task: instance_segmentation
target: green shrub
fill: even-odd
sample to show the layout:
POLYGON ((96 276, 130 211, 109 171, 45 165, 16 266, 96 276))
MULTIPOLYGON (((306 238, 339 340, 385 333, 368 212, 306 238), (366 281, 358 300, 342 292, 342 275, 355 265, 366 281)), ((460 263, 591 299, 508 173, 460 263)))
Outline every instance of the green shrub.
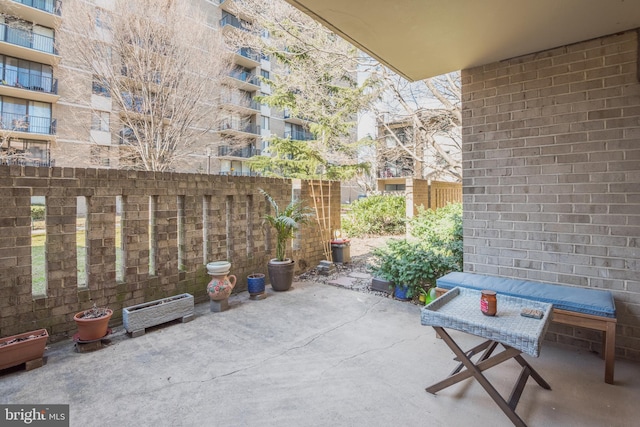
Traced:
POLYGON ((369 269, 374 276, 394 282, 398 285, 408 285, 410 296, 417 295, 434 286, 437 279, 451 271, 461 271, 463 259, 462 230, 462 204, 453 204, 435 211, 421 209, 416 217, 410 221, 412 239, 390 240, 385 246, 375 249, 372 253, 372 258, 369 265, 369 269))
POLYGON ((32 206, 31 207, 31 217, 33 221, 45 220, 45 206, 42 206, 34 205, 32 206))
POLYGON ((429 247, 425 242, 404 239, 400 240, 389 240, 385 246, 373 250, 369 269, 374 276, 387 280, 392 281, 398 285, 408 285, 409 289, 408 296, 418 295, 421 289, 426 290, 435 285, 435 280, 451 271, 458 270, 458 266, 452 255, 436 247, 429 247))
POLYGON ((342 219, 342 227, 347 236, 356 237, 378 235, 396 235, 405 233, 406 215, 406 201, 404 196, 396 195, 375 195, 360 199, 351 204, 350 212, 342 219))
POLYGON ((453 257, 453 261, 458 265, 457 271, 461 271, 463 262, 463 235, 462 216, 463 212, 461 203, 454 203, 435 210, 426 210, 420 207, 417 215, 410 222, 410 235, 426 244, 430 247, 437 248, 444 253, 453 257))

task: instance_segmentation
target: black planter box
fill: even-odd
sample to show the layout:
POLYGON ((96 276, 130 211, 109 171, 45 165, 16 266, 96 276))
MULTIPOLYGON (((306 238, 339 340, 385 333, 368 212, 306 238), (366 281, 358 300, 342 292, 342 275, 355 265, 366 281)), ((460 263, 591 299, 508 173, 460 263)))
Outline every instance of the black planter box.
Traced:
POLYGON ((393 282, 378 278, 373 278, 371 284, 371 289, 375 291, 382 292, 389 294, 393 292, 394 283, 393 282))

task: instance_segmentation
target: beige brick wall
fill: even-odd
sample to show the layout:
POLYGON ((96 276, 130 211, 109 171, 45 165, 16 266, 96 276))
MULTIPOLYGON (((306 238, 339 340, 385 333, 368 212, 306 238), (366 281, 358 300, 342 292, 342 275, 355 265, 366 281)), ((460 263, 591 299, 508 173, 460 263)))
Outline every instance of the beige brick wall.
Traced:
MULTIPOLYGON (((622 33, 463 71, 463 164, 465 271, 588 287, 609 289, 613 292, 618 314, 617 355, 640 360, 640 89, 638 67, 638 40, 636 30, 622 33)), ((599 336, 588 331, 554 326, 548 339, 599 351, 599 336)))
MULTIPOLYGON (((0 211, 0 337, 46 327, 54 340, 70 336, 76 331, 72 315, 95 304, 114 309, 113 325, 121 321, 121 308, 185 292, 193 294, 200 302, 208 300, 205 289, 208 278, 204 263, 222 258, 232 262, 232 273, 238 277, 237 293, 246 290, 246 275, 258 272, 267 273, 267 261, 275 256, 275 234, 263 228, 262 217, 269 209, 267 201, 257 189, 263 188, 281 204, 287 204, 293 193, 291 180, 250 177, 238 177, 100 169, 47 168, 0 166, 0 195, 4 201, 0 211), (32 297, 30 204, 32 196, 46 196, 46 257, 47 283, 46 296, 32 297), (88 284, 77 286, 76 209, 79 195, 87 198, 87 258, 88 284), (116 199, 119 195, 122 199, 122 238, 124 242, 124 273, 122 282, 116 279, 116 199), (150 197, 154 198, 156 254, 150 252, 149 237, 150 197), (181 266, 178 261, 179 234, 184 236, 181 266), (149 260, 153 255, 157 269, 154 275, 149 274, 149 260), (181 204, 184 212, 178 220, 181 204)), ((324 258, 322 242, 315 223, 301 229, 298 248, 290 252, 297 263, 297 272, 314 267, 324 258)), ((331 182, 331 228, 340 228, 340 197, 339 182, 331 182)), ((307 185, 303 180, 300 195, 306 205, 312 206, 307 185)))

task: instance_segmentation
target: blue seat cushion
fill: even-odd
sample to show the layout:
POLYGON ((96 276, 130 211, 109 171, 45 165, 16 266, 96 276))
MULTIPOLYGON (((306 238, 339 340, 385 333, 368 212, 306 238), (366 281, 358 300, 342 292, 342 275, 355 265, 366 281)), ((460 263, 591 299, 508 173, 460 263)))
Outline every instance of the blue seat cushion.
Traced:
POLYGON ((604 317, 615 318, 616 313, 614 300, 611 291, 596 289, 529 281, 520 279, 506 278, 472 273, 452 272, 436 280, 437 287, 451 289, 457 286, 479 290, 492 290, 506 295, 550 303, 558 309, 604 317))

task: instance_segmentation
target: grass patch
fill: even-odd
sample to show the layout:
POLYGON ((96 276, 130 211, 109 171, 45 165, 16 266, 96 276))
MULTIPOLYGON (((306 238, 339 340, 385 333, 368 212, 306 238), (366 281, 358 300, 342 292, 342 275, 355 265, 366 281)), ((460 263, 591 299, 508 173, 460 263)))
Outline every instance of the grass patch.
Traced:
MULTIPOLYGON (((36 296, 46 295, 46 275, 45 270, 46 266, 45 245, 45 234, 36 234, 32 236, 32 294, 36 296)), ((79 287, 86 285, 85 279, 86 271, 86 243, 84 230, 80 230, 76 234, 77 274, 79 287)), ((121 248, 120 233, 117 233, 116 244, 116 268, 118 272, 122 268, 123 252, 121 248)))

